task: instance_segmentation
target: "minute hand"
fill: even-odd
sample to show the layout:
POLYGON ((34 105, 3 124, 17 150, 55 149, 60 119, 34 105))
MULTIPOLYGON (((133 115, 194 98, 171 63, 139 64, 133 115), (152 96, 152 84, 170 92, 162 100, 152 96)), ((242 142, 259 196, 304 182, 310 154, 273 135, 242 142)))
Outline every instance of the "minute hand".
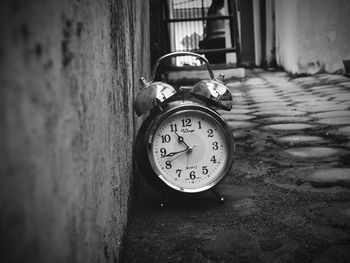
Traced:
POLYGON ((174 156, 175 155, 179 153, 185 152, 189 150, 187 149, 179 151, 175 152, 172 152, 167 154, 163 156, 161 156, 161 158, 174 156))

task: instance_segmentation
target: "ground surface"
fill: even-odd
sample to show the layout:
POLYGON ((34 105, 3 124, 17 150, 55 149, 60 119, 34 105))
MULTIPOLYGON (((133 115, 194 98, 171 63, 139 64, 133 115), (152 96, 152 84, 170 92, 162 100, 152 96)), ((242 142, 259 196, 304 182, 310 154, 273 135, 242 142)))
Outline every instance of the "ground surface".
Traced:
POLYGON ((164 207, 160 207, 160 195, 145 184, 141 183, 131 217, 128 234, 124 246, 124 262, 350 262, 350 79, 337 75, 319 75, 312 77, 289 79, 284 72, 270 72, 253 70, 246 80, 227 83, 234 98, 234 108, 229 112, 221 112, 232 128, 236 141, 236 158, 231 172, 218 187, 226 201, 221 205, 210 192, 193 199, 170 199, 164 207))

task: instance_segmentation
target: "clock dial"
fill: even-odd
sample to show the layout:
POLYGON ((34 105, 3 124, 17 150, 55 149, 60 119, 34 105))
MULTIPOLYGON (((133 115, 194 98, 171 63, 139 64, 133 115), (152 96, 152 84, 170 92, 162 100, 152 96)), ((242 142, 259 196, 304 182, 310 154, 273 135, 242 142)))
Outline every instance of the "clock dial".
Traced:
POLYGON ((156 129, 151 140, 151 147, 149 153, 150 158, 153 168, 161 179, 171 187, 190 192, 196 192, 213 184, 222 176, 223 171, 227 165, 229 152, 229 141, 219 120, 211 115, 198 110, 189 110, 187 111, 181 111, 171 114, 162 121, 156 129))

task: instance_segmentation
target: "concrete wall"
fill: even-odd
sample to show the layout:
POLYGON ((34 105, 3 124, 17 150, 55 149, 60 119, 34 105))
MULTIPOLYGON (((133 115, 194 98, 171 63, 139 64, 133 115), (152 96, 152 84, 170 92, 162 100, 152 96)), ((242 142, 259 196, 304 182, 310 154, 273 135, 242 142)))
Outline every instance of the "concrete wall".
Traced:
POLYGON ((279 0, 275 2, 276 8, 276 55, 277 63, 292 73, 315 73, 324 70, 331 73, 344 70, 341 60, 350 60, 350 2, 346 0, 335 0, 331 1, 327 0, 279 0))
POLYGON ((138 0, 113 0, 107 1, 85 0, 22 0, 3 0, 0 4, 0 134, 1 138, 0 149, 0 241, 0 262, 118 262, 122 240, 126 224, 133 168, 132 161, 132 145, 136 128, 132 105, 134 93, 134 86, 138 87, 137 79, 143 74, 146 78, 149 73, 149 12, 148 1, 138 0))

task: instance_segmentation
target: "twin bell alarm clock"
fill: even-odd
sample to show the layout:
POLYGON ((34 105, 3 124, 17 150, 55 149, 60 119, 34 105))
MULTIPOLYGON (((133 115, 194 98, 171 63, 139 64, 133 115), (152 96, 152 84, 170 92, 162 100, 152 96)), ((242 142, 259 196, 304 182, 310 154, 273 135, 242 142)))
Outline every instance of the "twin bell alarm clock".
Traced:
POLYGON ((135 150, 136 160, 139 170, 149 184, 158 191, 164 194, 171 193, 179 193, 187 195, 199 194, 212 189, 217 194, 215 186, 228 174, 233 164, 234 152, 234 142, 232 133, 227 123, 216 110, 220 109, 229 111, 232 107, 232 96, 223 81, 223 75, 215 78, 207 60, 199 54, 188 52, 172 52, 158 59, 152 71, 152 79, 149 83, 143 78, 139 79, 143 87, 136 96, 134 108, 138 116, 149 113, 142 124, 136 137, 135 150), (209 73, 210 79, 200 81, 193 86, 185 89, 176 89, 172 86, 164 82, 154 80, 159 63, 164 59, 175 56, 194 56, 206 64, 209 73))

